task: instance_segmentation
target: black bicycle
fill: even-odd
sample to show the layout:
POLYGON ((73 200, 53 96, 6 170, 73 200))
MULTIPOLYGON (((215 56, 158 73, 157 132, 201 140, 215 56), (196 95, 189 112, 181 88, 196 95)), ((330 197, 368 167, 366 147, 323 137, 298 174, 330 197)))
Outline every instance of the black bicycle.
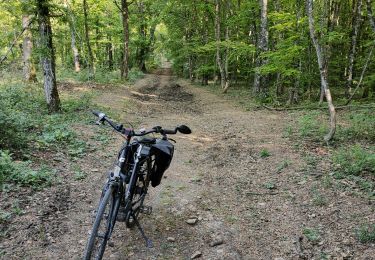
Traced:
POLYGON ((164 172, 169 166, 173 157, 174 147, 170 141, 176 142, 166 135, 179 133, 190 134, 191 132, 190 128, 184 125, 180 125, 173 130, 164 129, 160 126, 156 126, 149 130, 143 129, 136 133, 132 128, 124 128, 122 124, 117 124, 110 120, 104 113, 92 111, 99 118, 96 124, 104 124, 106 122, 114 129, 125 137, 125 141, 120 150, 113 170, 109 174, 103 189, 90 236, 88 240, 84 254, 84 259, 102 259, 108 241, 111 237, 116 221, 124 221, 129 228, 136 225, 141 233, 146 242, 147 247, 152 247, 152 242, 146 236, 138 220, 139 213, 151 214, 153 208, 143 205, 144 200, 150 183, 154 187, 160 184, 164 172), (145 136, 153 133, 160 134, 160 138, 145 136))

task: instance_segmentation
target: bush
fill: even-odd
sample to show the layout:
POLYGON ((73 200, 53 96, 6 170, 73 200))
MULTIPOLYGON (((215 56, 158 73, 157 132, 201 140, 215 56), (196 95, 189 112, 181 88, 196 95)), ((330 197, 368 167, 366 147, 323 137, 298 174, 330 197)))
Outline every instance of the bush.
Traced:
POLYGON ((136 68, 132 68, 129 72, 128 77, 129 82, 135 82, 136 80, 141 78, 144 77, 144 73, 136 68))
POLYGON ((357 145, 348 148, 345 147, 338 150, 333 156, 333 161, 336 166, 336 172, 341 173, 347 175, 359 175, 363 174, 368 173, 375 175, 375 152, 367 150, 357 145))
POLYGON ((43 188, 52 184, 54 173, 47 168, 42 166, 40 170, 32 170, 30 167, 31 162, 16 162, 12 160, 11 154, 7 151, 0 151, 0 179, 1 191, 3 188, 3 183, 12 183, 17 185, 33 187, 35 189, 43 188))
POLYGON ((0 89, 0 149, 18 149, 26 146, 29 139, 29 132, 36 127, 37 121, 40 117, 40 113, 46 113, 46 107, 43 108, 42 97, 40 91, 32 91, 24 86, 18 85, 11 86, 0 89))

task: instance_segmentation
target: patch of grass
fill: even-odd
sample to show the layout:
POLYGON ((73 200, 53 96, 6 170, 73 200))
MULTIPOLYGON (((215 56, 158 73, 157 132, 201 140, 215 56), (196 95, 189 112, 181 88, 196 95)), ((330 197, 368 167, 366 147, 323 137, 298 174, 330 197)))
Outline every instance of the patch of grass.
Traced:
POLYGON ((11 183, 16 185, 32 187, 34 189, 40 189, 51 185, 54 179, 54 172, 43 165, 39 170, 35 170, 31 169, 31 161, 21 162, 17 162, 12 160, 11 154, 7 151, 0 151, 0 189, 3 190, 4 183, 11 183))
POLYGON ((362 175, 369 174, 375 176, 375 152, 369 149, 365 149, 358 145, 348 147, 343 147, 336 151, 333 156, 333 161, 336 167, 336 173, 344 175, 362 175))
POLYGON ((82 170, 78 165, 77 165, 73 167, 74 179, 77 180, 82 180, 86 178, 87 177, 87 173, 82 170))
POLYGON ((0 224, 4 224, 8 222, 11 218, 12 214, 11 212, 7 212, 7 211, 0 210, 0 224))
POLYGON ((260 152, 260 156, 261 158, 265 158, 271 156, 271 153, 266 149, 262 149, 260 152))
POLYGON ((366 140, 371 141, 375 140, 375 114, 372 108, 368 110, 364 110, 352 112, 348 112, 342 115, 343 119, 341 120, 343 123, 338 125, 337 138, 344 140, 366 140))
POLYGON ((292 136, 293 134, 293 127, 290 125, 289 125, 283 129, 283 132, 282 137, 284 138, 288 138, 292 136))
POLYGON ((314 205, 316 206, 320 206, 321 207, 327 205, 327 200, 325 196, 321 194, 317 191, 315 191, 313 195, 313 200, 312 200, 314 205))
POLYGON ((284 160, 280 163, 279 163, 277 167, 276 172, 279 173, 284 169, 288 167, 291 163, 291 161, 286 159, 284 160))
POLYGON ((315 229, 311 228, 304 228, 303 231, 303 235, 305 235, 305 236, 309 241, 313 243, 317 243, 321 238, 320 237, 319 231, 315 229))
POLYGON ((276 189, 276 184, 272 182, 268 182, 263 185, 266 189, 267 189, 271 190, 276 189))
POLYGON ((358 228, 356 232, 357 239, 362 243, 371 243, 375 242, 375 224, 371 224, 373 225, 363 225, 358 228))
POLYGON ((299 118, 298 123, 298 132, 301 137, 313 139, 311 140, 315 141, 321 141, 325 133, 327 133, 328 129, 327 124, 325 118, 323 118, 322 113, 319 111, 308 111, 310 112, 306 112, 306 114, 299 118))

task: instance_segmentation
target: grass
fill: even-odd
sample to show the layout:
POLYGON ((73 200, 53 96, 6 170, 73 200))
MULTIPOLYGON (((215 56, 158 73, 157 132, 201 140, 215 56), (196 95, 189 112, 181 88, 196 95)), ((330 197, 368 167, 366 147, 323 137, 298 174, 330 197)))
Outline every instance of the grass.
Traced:
POLYGON ((92 93, 60 93, 60 97, 62 106, 61 112, 53 114, 49 114, 46 104, 43 91, 39 84, 25 84, 16 80, 7 79, 0 82, 0 185, 2 190, 7 190, 17 186, 31 187, 34 189, 40 189, 52 185, 55 179, 55 173, 46 166, 49 164, 48 160, 44 160, 40 155, 46 153, 61 153, 66 155, 73 159, 81 157, 85 154, 88 148, 87 144, 81 140, 77 132, 72 126, 76 124, 80 125, 88 123, 90 114, 88 112, 91 103, 92 93))
MULTIPOLYGON (((144 77, 144 73, 139 70, 134 68, 129 71, 128 80, 122 80, 120 77, 120 70, 109 70, 105 68, 97 68, 95 72, 95 78, 92 80, 96 83, 103 84, 123 84, 127 82, 133 83, 138 79, 144 77)), ((61 69, 57 70, 57 78, 62 81, 81 82, 86 82, 90 81, 89 78, 89 73, 87 69, 83 69, 78 73, 75 72, 70 69, 61 69)))
POLYGON ((375 224, 369 225, 369 224, 367 225, 363 225, 359 227, 356 231, 356 236, 358 240, 362 243, 374 243, 375 241, 375 224))
POLYGON ((55 173, 46 166, 42 166, 37 170, 33 170, 31 167, 32 162, 28 161, 14 161, 9 151, 0 151, 0 190, 4 190, 9 189, 12 185, 27 186, 31 187, 34 189, 39 189, 43 188, 52 184, 55 178, 55 173))
POLYGON ((260 157, 262 158, 266 158, 272 155, 271 154, 267 149, 262 149, 260 152, 260 157))
POLYGON ((319 242, 321 238, 320 237, 319 231, 315 229, 311 228, 304 228, 303 231, 303 235, 305 235, 305 236, 310 242, 315 243, 319 242))
POLYGON ((342 175, 364 175, 368 174, 374 176, 375 176, 375 151, 372 149, 367 149, 359 145, 355 145, 350 147, 342 147, 335 151, 332 159, 335 165, 335 170, 337 174, 342 175))

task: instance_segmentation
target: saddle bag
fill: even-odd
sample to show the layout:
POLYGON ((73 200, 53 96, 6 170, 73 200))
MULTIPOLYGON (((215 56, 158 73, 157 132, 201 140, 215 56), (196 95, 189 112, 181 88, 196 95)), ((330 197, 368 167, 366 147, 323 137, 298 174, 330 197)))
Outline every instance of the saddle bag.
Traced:
POLYGON ((168 169, 172 160, 174 151, 174 147, 172 143, 166 140, 158 139, 157 139, 155 143, 151 147, 151 152, 150 150, 151 155, 155 158, 155 160, 152 166, 150 178, 152 187, 155 187, 159 185, 163 176, 164 172, 168 169))

